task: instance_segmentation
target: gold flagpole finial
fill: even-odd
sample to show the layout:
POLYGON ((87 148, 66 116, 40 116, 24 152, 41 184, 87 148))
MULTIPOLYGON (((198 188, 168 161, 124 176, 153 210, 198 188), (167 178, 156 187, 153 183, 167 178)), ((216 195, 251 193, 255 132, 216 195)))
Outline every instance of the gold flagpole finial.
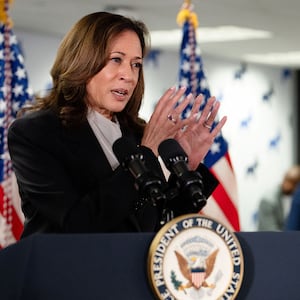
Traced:
POLYGON ((193 10, 193 6, 191 2, 191 0, 184 0, 184 2, 177 16, 177 24, 178 22, 179 26, 182 26, 184 22, 189 21, 192 23, 195 29, 198 27, 199 23, 198 24, 198 19, 196 14, 193 10))
POLYGON ((8 27, 12 27, 13 24, 12 21, 8 15, 8 13, 9 5, 14 1, 12 0, 0 0, 0 22, 4 24, 10 26, 8 27))

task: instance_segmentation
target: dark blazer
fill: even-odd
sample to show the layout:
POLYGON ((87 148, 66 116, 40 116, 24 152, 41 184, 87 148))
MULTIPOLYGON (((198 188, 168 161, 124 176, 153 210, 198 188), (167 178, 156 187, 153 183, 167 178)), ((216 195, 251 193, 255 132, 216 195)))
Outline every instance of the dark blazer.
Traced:
MULTIPOLYGON (((52 233, 108 232, 156 231, 160 216, 159 207, 154 207, 147 205, 137 212, 134 207, 139 197, 134 185, 134 177, 120 166, 113 171, 99 143, 87 121, 80 126, 72 129, 63 127, 55 112, 48 110, 29 113, 14 121, 9 129, 8 138, 8 145, 14 171, 16 175, 25 219, 23 238, 35 232, 52 233)), ((205 194, 209 195, 217 185, 217 181, 202 164, 200 168, 204 178, 205 194)), ((144 153, 146 163, 153 168, 152 152, 147 147, 140 147, 144 153)), ((162 174, 158 161, 154 167, 157 174, 162 174)), ((121 126, 123 134, 130 134, 127 129, 121 126)))

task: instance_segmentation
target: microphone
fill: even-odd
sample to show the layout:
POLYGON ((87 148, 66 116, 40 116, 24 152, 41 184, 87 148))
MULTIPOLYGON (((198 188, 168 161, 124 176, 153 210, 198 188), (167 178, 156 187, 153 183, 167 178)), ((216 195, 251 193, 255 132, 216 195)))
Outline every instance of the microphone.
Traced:
MULTIPOLYGON (((112 147, 114 153, 118 160, 120 164, 125 170, 129 170, 135 179, 135 187, 145 201, 150 201, 153 206, 156 206, 158 201, 166 199, 166 196, 163 191, 166 183, 158 176, 155 175, 146 167, 143 153, 141 151, 130 139, 125 137, 121 137, 115 141, 112 147)), ((138 203, 142 206, 145 203, 138 203)))
POLYGON ((180 191, 185 194, 186 193, 191 201, 194 208, 201 210, 206 204, 207 200, 203 192, 203 184, 202 177, 199 172, 195 171, 189 170, 188 163, 188 159, 187 155, 183 149, 178 142, 174 139, 169 139, 162 141, 158 148, 158 152, 167 168, 177 179, 176 183, 180 191))

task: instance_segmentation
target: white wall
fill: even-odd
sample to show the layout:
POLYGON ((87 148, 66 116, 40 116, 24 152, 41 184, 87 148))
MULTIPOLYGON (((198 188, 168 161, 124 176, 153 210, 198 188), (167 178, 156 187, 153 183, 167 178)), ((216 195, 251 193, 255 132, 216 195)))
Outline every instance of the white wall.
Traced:
POLYGON ((57 49, 61 40, 59 38, 51 36, 45 36, 28 32, 15 30, 14 32, 16 35, 19 42, 24 55, 25 64, 34 93, 42 93, 47 87, 51 83, 50 70, 54 61, 56 54, 57 49))
MULTIPOLYGON (((211 94, 216 96, 222 103, 220 115, 228 115, 228 121, 223 131, 223 135, 229 143, 229 150, 237 178, 239 194, 241 223, 243 231, 251 231, 256 229, 255 218, 259 201, 264 194, 269 194, 277 187, 285 171, 295 162, 297 150, 293 141, 295 134, 296 115, 294 108, 296 104, 294 90, 294 72, 287 76, 283 77, 283 69, 279 68, 256 65, 247 65, 240 79, 235 79, 235 73, 242 70, 240 62, 226 61, 204 55, 203 61, 210 86, 211 94), (263 101, 263 95, 272 91, 269 101, 263 101), (274 146, 269 146, 273 140, 274 146)), ((14 31, 21 42, 25 57, 25 63, 34 92, 39 92, 46 88, 50 81, 49 72, 53 62, 60 39, 58 38, 14 31)), ((171 86, 177 83, 178 69, 178 52, 162 52, 157 54, 156 58, 145 63, 146 92, 141 114, 147 120, 155 104, 163 92, 171 86)))

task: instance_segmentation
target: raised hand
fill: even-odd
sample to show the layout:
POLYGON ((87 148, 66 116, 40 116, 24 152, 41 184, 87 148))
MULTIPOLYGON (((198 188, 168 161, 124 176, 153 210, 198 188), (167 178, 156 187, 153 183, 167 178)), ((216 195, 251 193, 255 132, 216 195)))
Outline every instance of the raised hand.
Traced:
POLYGON ((192 170, 195 170, 208 152, 216 137, 219 134, 227 119, 226 116, 221 119, 213 129, 212 125, 215 121, 218 111, 220 107, 220 102, 217 101, 215 97, 209 98, 204 108, 200 114, 199 109, 202 102, 204 98, 203 95, 199 95, 195 100, 190 115, 187 119, 187 124, 182 129, 177 131, 175 138, 181 145, 185 151, 188 156, 189 160, 189 165, 192 170))

